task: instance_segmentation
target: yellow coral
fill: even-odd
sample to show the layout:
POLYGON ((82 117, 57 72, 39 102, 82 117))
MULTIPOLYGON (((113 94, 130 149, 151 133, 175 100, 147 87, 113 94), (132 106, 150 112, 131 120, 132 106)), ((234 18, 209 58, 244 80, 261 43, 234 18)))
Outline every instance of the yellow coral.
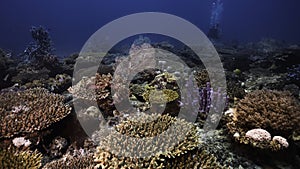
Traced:
POLYGON ((1 168, 16 169, 38 169, 41 167, 42 155, 42 154, 36 151, 33 152, 29 151, 22 151, 20 152, 16 150, 10 149, 6 149, 8 150, 0 150, 0 164, 1 168))
POLYGON ((142 94, 144 99, 145 100, 152 103, 165 103, 170 102, 176 100, 179 96, 177 92, 169 89, 165 89, 159 90, 151 89, 153 90, 148 90, 142 94))

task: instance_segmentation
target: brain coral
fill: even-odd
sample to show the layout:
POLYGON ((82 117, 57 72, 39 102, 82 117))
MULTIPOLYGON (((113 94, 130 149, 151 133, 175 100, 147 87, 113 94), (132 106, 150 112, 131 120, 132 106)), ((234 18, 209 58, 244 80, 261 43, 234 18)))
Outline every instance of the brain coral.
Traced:
MULTIPOLYGON (((230 133, 237 136, 236 139, 241 142, 246 143, 250 141, 245 137, 247 131, 258 128, 263 129, 267 131, 273 136, 277 135, 286 138, 292 138, 292 136, 299 135, 300 125, 300 106, 298 101, 290 95, 290 93, 278 91, 266 90, 258 90, 247 94, 244 99, 241 100, 236 107, 236 111, 234 112, 232 117, 227 124, 227 126, 229 129, 230 133)), ((260 148, 268 148, 264 146, 260 148)))
POLYGON ((62 95, 50 93, 45 89, 41 88, 35 88, 22 91, 16 91, 4 92, 0 93, 0 134, 0 138, 4 137, 7 138, 20 134, 30 133, 44 129, 68 115, 71 111, 71 107, 64 104, 64 98, 62 95))
POLYGON ((168 115, 160 115, 156 114, 148 115, 142 113, 140 116, 130 118, 129 120, 123 121, 115 127, 115 128, 107 137, 103 138, 98 147, 94 156, 97 167, 102 169, 107 168, 165 168, 168 161, 170 161, 196 149, 198 145, 197 128, 195 125, 184 120, 175 118, 168 115), (159 135, 165 139, 156 138, 152 140, 152 138, 159 135), (183 134, 177 134, 179 133, 185 133, 183 134), (179 141, 175 140, 179 138, 179 141))

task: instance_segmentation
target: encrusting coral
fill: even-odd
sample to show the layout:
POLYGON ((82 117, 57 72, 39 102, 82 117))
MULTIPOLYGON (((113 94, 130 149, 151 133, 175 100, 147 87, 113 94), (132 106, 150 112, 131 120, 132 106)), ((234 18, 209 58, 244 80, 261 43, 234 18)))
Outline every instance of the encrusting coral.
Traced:
POLYGON ((140 116, 132 117, 129 120, 123 121, 115 127, 115 130, 112 130, 109 135, 103 138, 102 139, 94 155, 94 161, 98 164, 95 166, 102 169, 105 168, 165 168, 168 161, 172 160, 192 151, 197 148, 198 144, 199 144, 197 134, 197 127, 191 123, 185 121, 185 120, 172 117, 168 115, 160 115, 156 114, 148 115, 141 112, 140 116))
POLYGON ((1 132, 0 138, 9 138, 21 134, 32 133, 36 131, 39 131, 48 127, 52 124, 62 119, 71 113, 71 107, 65 104, 64 103, 65 99, 62 95, 50 93, 45 89, 41 88, 35 88, 22 91, 14 91, 4 92, 0 93, 0 126, 1 132))
POLYGON ((286 147, 286 144, 281 145, 279 141, 271 141, 271 137, 267 140, 271 142, 265 143, 266 139, 262 142, 251 137, 248 131, 250 131, 253 129, 263 129, 270 133, 271 136, 280 136, 289 139, 293 140, 293 136, 299 135, 300 125, 300 107, 299 103, 296 99, 292 97, 290 93, 286 92, 267 90, 258 90, 247 94, 237 105, 235 110, 227 125, 230 132, 234 136, 236 140, 242 143, 249 144, 249 142, 252 146, 261 148, 266 149, 278 150, 282 148, 286 147), (248 132, 248 138, 246 133, 248 132))
POLYGON ((0 168, 5 168, 10 169, 14 168, 15 169, 38 169, 41 167, 42 163, 42 154, 36 151, 32 152, 33 151, 19 151, 12 148, 7 148, 9 149, 1 150, 0 148, 0 168))

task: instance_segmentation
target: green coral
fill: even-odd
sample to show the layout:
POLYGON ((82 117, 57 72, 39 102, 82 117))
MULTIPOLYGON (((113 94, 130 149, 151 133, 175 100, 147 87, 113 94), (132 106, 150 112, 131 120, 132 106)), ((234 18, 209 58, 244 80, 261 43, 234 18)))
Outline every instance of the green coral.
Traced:
POLYGON ((177 92, 169 89, 165 89, 159 90, 151 88, 148 88, 143 94, 143 96, 144 100, 145 100, 152 103, 165 103, 170 102, 176 100, 179 96, 177 92))

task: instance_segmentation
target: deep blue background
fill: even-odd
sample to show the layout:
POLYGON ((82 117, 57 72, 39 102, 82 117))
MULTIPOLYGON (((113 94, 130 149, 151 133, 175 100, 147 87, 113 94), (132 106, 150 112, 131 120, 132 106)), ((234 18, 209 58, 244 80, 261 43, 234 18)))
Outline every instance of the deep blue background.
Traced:
MULTIPOLYGON (((22 51, 31 40, 29 29, 32 25, 42 25, 50 29, 50 33, 56 49, 56 54, 63 55, 67 55, 73 52, 78 52, 90 35, 107 23, 122 16, 139 12, 163 12, 173 14, 183 18, 198 26, 203 31, 207 33, 211 11, 211 7, 213 0, 118 0, 26 0, 0 0, 0 48, 12 50, 16 53, 22 51)), ((223 0, 224 4, 224 9, 221 26, 224 41, 238 40, 244 42, 257 41, 264 37, 282 40, 292 43, 300 43, 300 0, 223 0)))

